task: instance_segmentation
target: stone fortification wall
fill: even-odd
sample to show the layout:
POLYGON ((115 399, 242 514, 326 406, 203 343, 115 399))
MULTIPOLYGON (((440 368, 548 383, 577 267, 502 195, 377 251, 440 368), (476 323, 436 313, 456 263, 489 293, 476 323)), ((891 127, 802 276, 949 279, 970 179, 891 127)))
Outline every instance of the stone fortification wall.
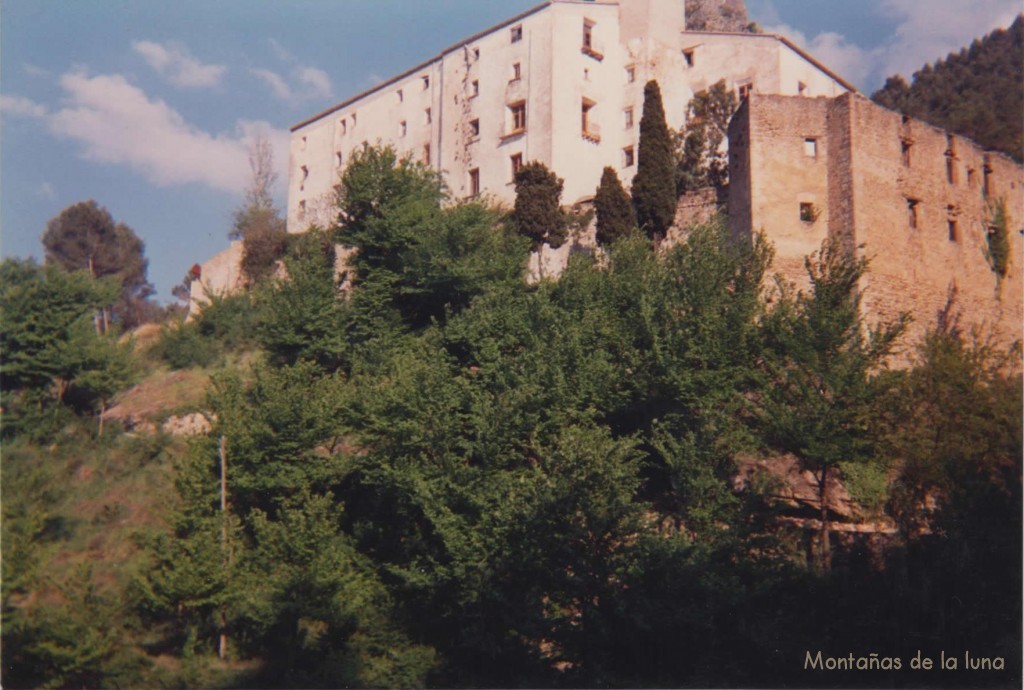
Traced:
POLYGON ((729 208, 733 233, 740 235, 762 229, 776 245, 776 270, 801 287, 807 287, 802 258, 819 247, 825 236, 841 236, 850 247, 858 247, 871 261, 869 273, 862 285, 864 309, 871 319, 889 319, 906 310, 915 318, 907 342, 914 343, 934 321, 952 289, 956 291, 958 307, 967 323, 992 327, 1003 342, 1020 338, 1024 306, 1022 298, 1022 239, 1020 230, 1024 214, 1024 170, 1003 155, 984 151, 972 142, 881 107, 854 93, 831 99, 803 99, 755 94, 741 109, 731 124, 730 176, 733 190, 729 208), (985 256, 991 216, 990 205, 996 198, 1005 200, 1010 220, 1011 259, 1008 276, 998 281, 985 256))
POLYGON ((208 303, 210 295, 221 296, 232 294, 240 291, 244 288, 244 280, 241 269, 241 262, 243 254, 243 244, 241 240, 231 242, 229 247, 202 264, 200 278, 191 282, 190 287, 190 295, 189 314, 190 318, 199 311, 208 303))

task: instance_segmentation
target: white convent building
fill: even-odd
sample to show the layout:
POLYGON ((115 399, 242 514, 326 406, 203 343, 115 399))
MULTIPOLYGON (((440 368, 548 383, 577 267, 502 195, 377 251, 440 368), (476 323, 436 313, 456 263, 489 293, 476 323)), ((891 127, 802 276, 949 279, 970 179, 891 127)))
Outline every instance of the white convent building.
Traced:
POLYGON ((302 232, 311 224, 332 221, 333 190, 350 155, 365 144, 387 144, 441 172, 455 198, 483 194, 510 204, 514 199, 513 175, 519 164, 539 160, 565 180, 563 203, 571 204, 593 197, 604 166, 613 166, 627 187, 634 176, 644 84, 651 79, 659 81, 669 127, 682 126, 691 96, 722 79, 742 96, 750 92, 811 97, 833 97, 856 89, 781 35, 686 31, 685 0, 551 0, 441 51, 438 55, 291 128, 288 201, 288 231, 302 232))

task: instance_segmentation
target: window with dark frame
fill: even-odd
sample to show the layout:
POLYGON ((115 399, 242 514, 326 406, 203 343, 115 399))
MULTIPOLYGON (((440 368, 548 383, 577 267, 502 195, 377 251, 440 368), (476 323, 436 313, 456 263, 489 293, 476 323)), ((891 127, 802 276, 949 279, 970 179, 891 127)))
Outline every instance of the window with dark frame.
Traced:
POLYGON ((635 161, 634 146, 628 146, 623 148, 623 168, 633 167, 635 161))
POLYGON ((523 157, 522 153, 515 153, 510 156, 511 169, 512 175, 514 181, 515 176, 522 167, 523 163, 523 157))
POLYGON ((908 214, 908 224, 910 228, 917 229, 919 224, 919 212, 918 207, 920 203, 917 199, 908 198, 906 199, 908 214))
POLYGON ((479 119, 474 119, 469 122, 469 129, 471 138, 478 138, 480 135, 480 123, 479 119))
POLYGON ((684 59, 687 67, 693 67, 694 65, 695 50, 692 48, 683 51, 684 59))
POLYGON ((511 28, 510 33, 511 43, 516 43, 522 40, 523 33, 522 32, 522 25, 518 25, 511 28))
POLYGON ((512 132, 516 133, 518 132, 525 131, 527 124, 527 117, 526 104, 525 101, 509 105, 511 114, 512 126, 512 132))
POLYGON ((807 202, 801 202, 799 205, 799 217, 802 222, 813 223, 816 219, 815 209, 813 203, 807 202))
POLYGON ((480 183, 480 172, 479 168, 474 168, 469 171, 469 189, 470 191, 469 196, 474 197, 479 196, 481 190, 480 183))
POLYGON ((515 62, 512 67, 512 81, 520 80, 522 75, 521 68, 521 63, 515 62))
POLYGON ((631 107, 624 109, 624 125, 626 129, 631 129, 634 125, 634 109, 631 107))

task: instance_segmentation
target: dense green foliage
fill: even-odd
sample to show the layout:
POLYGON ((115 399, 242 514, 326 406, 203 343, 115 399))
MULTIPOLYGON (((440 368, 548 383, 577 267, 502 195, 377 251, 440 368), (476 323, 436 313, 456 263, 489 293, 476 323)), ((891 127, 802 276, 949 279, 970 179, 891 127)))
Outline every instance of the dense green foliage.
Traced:
POLYGON ((518 233, 529 240, 533 251, 538 251, 545 243, 556 249, 563 244, 566 238, 567 225, 560 204, 564 181, 542 163, 533 161, 522 166, 515 174, 515 185, 516 197, 512 220, 518 233))
POLYGON ((672 140, 665 116, 660 89, 657 82, 652 80, 645 85, 643 109, 639 129, 637 171, 632 184, 632 196, 640 228, 651 238, 663 238, 674 220, 677 199, 675 177, 676 162, 673 153, 672 140))
MULTIPOLYGON (((213 428, 184 447, 161 436, 89 435, 73 425, 54 432, 46 449, 17 438, 4 456, 4 686, 203 687, 498 687, 907 685, 907 672, 815 672, 802 669, 807 649, 838 657, 865 649, 902 657, 970 647, 1006 657, 1008 670, 987 676, 992 684, 1010 685, 1020 674, 1020 581, 1020 548, 1021 394, 1015 354, 965 338, 947 323, 927 339, 913 368, 899 373, 884 368, 900 324, 866 327, 856 309, 863 262, 828 244, 809 263, 810 293, 766 292, 772 252, 762 239, 736 246, 721 222, 690 228, 681 242, 658 254, 638 232, 614 240, 600 258, 575 254, 557 281, 526 281, 529 247, 492 208, 448 201, 434 174, 381 148, 366 148, 345 173, 337 228, 310 232, 290 248, 282 276, 238 302, 212 302, 190 326, 198 337, 261 349, 246 365, 215 373, 202 407, 213 428), (811 525, 798 522, 815 504, 786 505, 770 475, 750 474, 750 459, 788 451, 806 468, 846 480, 883 463, 892 478, 880 491, 900 533, 888 537, 836 534, 830 573, 809 567, 811 525), (358 247, 341 285, 334 273, 334 236, 358 247), (87 552, 97 571, 69 567, 70 553, 87 552), (954 598, 970 608, 951 619, 943 613, 954 598)), ((970 675, 935 673, 920 681, 929 685, 970 685, 970 675)))
POLYGON ((637 226, 635 213, 629 196, 623 187, 614 169, 610 166, 604 168, 599 186, 595 194, 594 203, 596 215, 596 239, 599 245, 608 246, 627 235, 637 226))
POLYGON ((243 251, 241 263, 242 274, 250 287, 265 280, 271 275, 278 260, 282 258, 287 248, 286 222, 274 205, 271 194, 276 178, 272 150, 269 140, 262 135, 256 137, 250 149, 249 162, 251 173, 250 182, 246 190, 244 204, 235 211, 232 228, 229 234, 230 239, 243 240, 243 251))
POLYGON ((987 206, 987 230, 985 255, 993 271, 1000 280, 1005 277, 1008 271, 1011 258, 1011 249, 1009 235, 1009 220, 1005 198, 989 199, 987 206))
POLYGON ((914 73, 910 86, 900 75, 890 76, 881 90, 873 94, 872 99, 884 106, 968 137, 986 148, 1005 152, 1018 161, 1024 160, 1024 122, 1021 117, 1024 107, 1024 91, 1020 88, 1024 78, 1024 15, 1019 15, 1008 29, 999 29, 973 42, 971 46, 926 66, 914 73))
POLYGON ((708 88, 695 93, 689 104, 686 123, 676 136, 676 187, 679 194, 704 187, 725 185, 728 181, 728 154, 722 145, 727 136, 728 124, 739 103, 735 91, 728 88, 723 79, 708 88))

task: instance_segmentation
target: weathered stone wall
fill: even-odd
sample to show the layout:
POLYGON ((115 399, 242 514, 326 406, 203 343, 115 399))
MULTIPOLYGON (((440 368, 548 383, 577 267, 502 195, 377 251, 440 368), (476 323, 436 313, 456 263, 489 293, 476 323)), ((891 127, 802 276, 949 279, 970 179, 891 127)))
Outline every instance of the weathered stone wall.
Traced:
POLYGON ((730 176, 731 180, 730 221, 736 235, 762 229, 776 246, 775 269, 799 287, 807 287, 802 258, 817 249, 827 235, 842 237, 850 247, 858 246, 871 261, 869 272, 862 284, 864 309, 870 320, 893 319, 902 311, 910 312, 915 321, 905 342, 913 344, 934 321, 952 289, 956 289, 958 306, 966 323, 991 326, 1002 341, 1020 338, 1024 306, 1022 298, 1022 241, 1020 229, 1024 213, 1024 170, 1003 155, 985 152, 970 141, 915 120, 906 119, 854 93, 831 99, 808 99, 754 94, 731 122, 730 176), (1007 277, 998 282, 985 257, 990 199, 1005 199, 1010 217, 1011 263, 1007 277), (817 217, 801 219, 800 203, 812 204, 817 217))
POLYGON ((189 313, 190 317, 201 310, 202 306, 209 302, 209 295, 223 296, 239 292, 244 286, 244 280, 241 269, 241 262, 243 254, 243 245, 242 240, 232 241, 229 247, 202 264, 200 279, 192 281, 190 285, 190 298, 189 313))

